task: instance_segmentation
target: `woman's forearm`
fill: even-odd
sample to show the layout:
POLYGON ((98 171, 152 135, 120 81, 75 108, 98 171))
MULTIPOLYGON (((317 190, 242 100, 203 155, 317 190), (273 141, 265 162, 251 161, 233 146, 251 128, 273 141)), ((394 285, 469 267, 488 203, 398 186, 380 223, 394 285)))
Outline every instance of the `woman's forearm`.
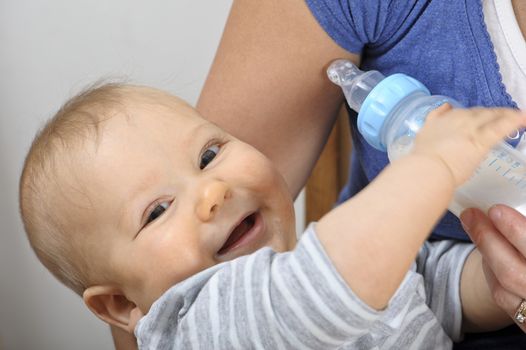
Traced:
POLYGON ((133 334, 128 333, 120 328, 114 326, 110 326, 113 339, 116 350, 137 350, 138 348, 137 344, 136 339, 133 334))

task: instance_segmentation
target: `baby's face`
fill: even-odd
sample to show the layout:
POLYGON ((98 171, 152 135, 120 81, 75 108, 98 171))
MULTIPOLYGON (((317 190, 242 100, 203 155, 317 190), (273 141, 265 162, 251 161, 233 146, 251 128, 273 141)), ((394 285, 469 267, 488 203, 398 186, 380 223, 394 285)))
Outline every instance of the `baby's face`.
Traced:
POLYGON ((155 105, 142 105, 138 103, 127 110, 128 117, 118 115, 104 122, 98 146, 85 174, 89 197, 94 214, 90 221, 89 249, 95 250, 104 276, 119 287, 143 312, 147 312, 153 301, 174 284, 216 264, 251 253, 267 245, 278 251, 290 250, 295 244, 293 204, 284 180, 268 159, 252 147, 234 138, 202 118, 191 107, 183 106, 177 110, 155 105))

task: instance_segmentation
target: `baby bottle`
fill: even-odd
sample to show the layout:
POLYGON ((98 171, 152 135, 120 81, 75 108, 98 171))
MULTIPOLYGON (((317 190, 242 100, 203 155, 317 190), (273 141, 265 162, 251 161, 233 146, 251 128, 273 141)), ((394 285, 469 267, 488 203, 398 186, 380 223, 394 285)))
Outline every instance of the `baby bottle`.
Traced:
MULTIPOLYGON (((447 102, 454 107, 462 107, 460 103, 449 97, 431 94, 425 86, 415 79, 404 74, 395 74, 385 77, 378 71, 361 71, 349 60, 337 60, 332 63, 327 71, 330 80, 341 87, 349 106, 359 113, 357 123, 359 131, 368 143, 378 150, 386 152, 391 162, 410 151, 416 134, 422 126, 429 112, 447 102)), ((495 204, 505 204, 516 209, 526 216, 526 157, 513 147, 518 143, 523 134, 518 131, 515 135, 510 135, 505 142, 502 142, 493 148, 468 181, 456 190, 454 197, 448 209, 458 217, 465 208, 476 207, 485 211, 495 204)))

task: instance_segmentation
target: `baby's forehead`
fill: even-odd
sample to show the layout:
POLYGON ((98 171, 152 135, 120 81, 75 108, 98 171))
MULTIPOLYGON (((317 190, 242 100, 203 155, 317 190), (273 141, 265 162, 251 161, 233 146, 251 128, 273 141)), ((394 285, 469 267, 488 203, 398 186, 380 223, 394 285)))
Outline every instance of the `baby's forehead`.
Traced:
POLYGON ((139 87, 135 87, 124 94, 122 103, 106 113, 106 116, 102 116, 101 122, 108 130, 108 126, 112 127, 121 128, 125 126, 136 126, 143 127, 144 125, 153 124, 158 125, 159 128, 172 126, 181 129, 185 129, 193 127, 197 123, 209 123, 190 105, 177 97, 155 89, 139 87), (105 118, 108 114, 111 118, 105 118))
POLYGON ((161 160, 155 163, 155 159, 162 159, 163 155, 170 155, 172 161, 185 157, 189 148, 194 149, 199 142, 210 134, 220 132, 216 126, 200 117, 194 109, 185 104, 175 106, 149 99, 143 100, 134 100, 126 104, 124 109, 118 111, 102 123, 99 134, 93 141, 92 151, 87 151, 81 166, 81 175, 83 181, 90 184, 90 188, 101 187, 108 178, 116 182, 120 180, 111 177, 118 174, 122 175, 123 169, 131 172, 128 177, 132 177, 149 167, 160 164, 161 160))
POLYGON ((151 150, 151 157, 166 148, 182 150, 184 140, 192 139, 193 135, 198 135, 200 130, 213 129, 218 129, 215 125, 205 120, 189 105, 181 99, 158 90, 144 87, 124 87, 121 96, 121 102, 110 105, 107 109, 90 111, 97 115, 98 124, 77 147, 68 147, 63 150, 73 162, 77 169, 76 176, 85 183, 98 184, 96 179, 104 166, 122 162, 128 160, 133 163, 139 156, 144 154, 143 149, 151 150))

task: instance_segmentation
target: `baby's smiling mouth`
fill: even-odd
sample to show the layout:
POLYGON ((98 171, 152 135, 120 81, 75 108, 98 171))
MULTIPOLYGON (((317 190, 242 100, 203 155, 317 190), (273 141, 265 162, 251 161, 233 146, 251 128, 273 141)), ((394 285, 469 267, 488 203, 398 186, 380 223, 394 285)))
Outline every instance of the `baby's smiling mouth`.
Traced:
POLYGON ((233 230, 230 234, 223 246, 218 250, 217 254, 222 255, 228 252, 241 245, 246 239, 251 234, 247 235, 248 233, 252 233, 255 226, 261 226, 256 224, 261 221, 261 219, 256 211, 254 212, 244 218, 233 230))

